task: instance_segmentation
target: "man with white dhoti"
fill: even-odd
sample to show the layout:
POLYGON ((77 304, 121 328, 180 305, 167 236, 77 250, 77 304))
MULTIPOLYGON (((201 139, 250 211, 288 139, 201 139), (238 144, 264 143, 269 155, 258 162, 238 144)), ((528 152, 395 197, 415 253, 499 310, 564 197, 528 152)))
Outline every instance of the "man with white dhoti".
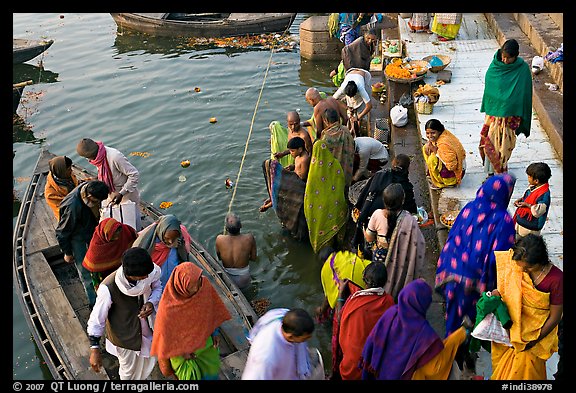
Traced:
POLYGON ((261 317, 250 331, 248 338, 251 346, 241 380, 298 380, 311 379, 313 372, 309 358, 308 349, 306 341, 311 338, 315 327, 313 318, 303 309, 293 309, 280 308, 270 310, 261 317))
POLYGON ((156 358, 150 355, 154 319, 162 291, 162 286, 160 280, 161 272, 160 267, 154 264, 147 250, 137 247, 127 249, 122 256, 122 265, 105 279, 98 288, 96 302, 88 321, 87 327, 90 343, 90 363, 94 371, 99 372, 102 363, 99 342, 102 335, 106 332, 106 351, 118 358, 119 364, 119 376, 121 380, 140 380, 147 379, 153 370, 156 363, 156 358))

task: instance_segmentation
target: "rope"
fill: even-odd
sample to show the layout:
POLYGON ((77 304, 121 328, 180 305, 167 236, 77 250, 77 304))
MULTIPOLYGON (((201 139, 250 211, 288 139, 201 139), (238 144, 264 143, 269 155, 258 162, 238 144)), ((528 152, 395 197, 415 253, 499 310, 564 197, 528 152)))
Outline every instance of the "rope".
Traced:
MULTIPOLYGON (((272 56, 274 52, 275 45, 273 44, 271 48, 268 62, 263 80, 253 114, 248 135, 246 142, 244 152, 240 164, 239 170, 236 179, 233 192, 232 197, 229 204, 227 215, 231 213, 232 209, 232 205, 234 201, 241 174, 247 151, 253 128, 254 122, 263 91, 266 81, 271 62, 272 62, 272 56)), ((282 38, 289 30, 290 26, 288 26, 281 36, 282 38)), ((226 227, 224 224, 223 234, 226 234, 226 227)))

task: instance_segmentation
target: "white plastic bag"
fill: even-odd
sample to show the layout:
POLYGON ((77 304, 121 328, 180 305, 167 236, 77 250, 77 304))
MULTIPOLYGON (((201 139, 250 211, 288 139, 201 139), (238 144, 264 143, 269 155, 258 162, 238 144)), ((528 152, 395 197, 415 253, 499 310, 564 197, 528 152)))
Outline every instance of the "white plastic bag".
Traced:
POLYGON ((140 230, 136 228, 136 221, 137 207, 135 202, 128 200, 129 201, 124 201, 119 204, 111 204, 103 206, 100 210, 100 221, 106 218, 111 217, 118 221, 131 226, 137 231, 140 230))
POLYGON ((532 60, 532 71, 534 74, 538 74, 544 67, 544 58, 540 56, 534 56, 534 58, 532 60))
POLYGON ((398 104, 391 108, 390 111, 390 117, 393 125, 398 127, 402 127, 406 125, 408 121, 408 109, 403 106, 399 104, 398 104))
POLYGON ((501 323, 493 313, 488 313, 484 318, 474 329, 471 334, 474 337, 481 340, 492 341, 509 346, 511 346, 509 335, 507 330, 503 327, 501 323))

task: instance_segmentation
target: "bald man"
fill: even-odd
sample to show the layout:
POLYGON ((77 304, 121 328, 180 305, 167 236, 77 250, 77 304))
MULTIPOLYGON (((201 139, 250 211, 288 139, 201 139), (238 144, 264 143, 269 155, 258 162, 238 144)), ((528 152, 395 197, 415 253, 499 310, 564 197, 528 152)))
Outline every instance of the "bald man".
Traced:
POLYGON ((302 126, 307 127, 312 127, 315 132, 316 139, 320 139, 322 135, 322 130, 324 129, 324 125, 322 121, 322 114, 329 108, 333 109, 340 115, 341 124, 347 124, 348 121, 347 108, 345 104, 331 96, 327 96, 326 98, 322 98, 319 91, 316 88, 312 87, 306 91, 305 96, 307 102, 314 108, 313 115, 310 121, 303 122, 302 126))
MULTIPOLYGON (((288 139, 287 138, 288 143, 293 137, 299 137, 303 139, 305 143, 305 149, 310 155, 312 152, 312 140, 309 133, 301 126, 301 121, 299 113, 295 111, 291 111, 287 113, 288 139)), ((290 150, 288 148, 283 151, 274 154, 274 158, 278 159, 278 160, 287 155, 290 154, 290 150)))
POLYGON ((247 288, 251 282, 251 278, 249 268, 249 261, 256 261, 257 253, 255 238, 252 234, 240 234, 242 226, 239 216, 234 213, 229 213, 226 217, 225 222, 226 234, 217 235, 215 246, 217 256, 222 262, 225 271, 241 290, 247 288))

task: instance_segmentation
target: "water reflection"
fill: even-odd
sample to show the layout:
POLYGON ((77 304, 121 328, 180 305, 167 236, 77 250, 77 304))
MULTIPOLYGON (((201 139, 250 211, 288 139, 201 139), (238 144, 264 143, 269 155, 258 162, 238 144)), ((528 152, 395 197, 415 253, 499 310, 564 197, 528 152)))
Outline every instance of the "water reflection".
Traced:
POLYGON ((336 88, 329 78, 330 71, 338 66, 339 60, 309 60, 301 56, 299 72, 300 81, 302 86, 311 87, 316 87, 326 92, 331 94, 336 91, 336 88))
POLYGON ((45 83, 51 83, 58 82, 59 74, 46 69, 43 67, 29 64, 25 63, 13 65, 13 83, 17 83, 23 81, 32 80, 34 84, 45 83))
POLYGON ((46 137, 38 138, 34 135, 32 126, 25 121, 20 115, 14 113, 13 118, 13 143, 27 143, 40 144, 46 141, 46 137))

